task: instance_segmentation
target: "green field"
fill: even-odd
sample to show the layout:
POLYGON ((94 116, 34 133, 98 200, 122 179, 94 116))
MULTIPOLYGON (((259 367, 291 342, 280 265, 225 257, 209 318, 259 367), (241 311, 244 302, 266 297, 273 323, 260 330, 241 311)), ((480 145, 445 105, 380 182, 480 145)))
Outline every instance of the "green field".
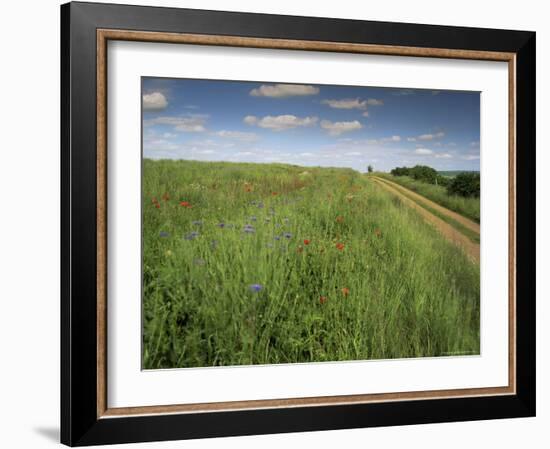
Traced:
POLYGON ((401 185, 433 201, 478 223, 480 222, 480 198, 465 197, 454 195, 448 195, 446 187, 426 183, 407 176, 394 176, 387 173, 376 173, 377 176, 384 178, 401 185))
POLYGON ((399 200, 356 171, 350 169, 308 168, 287 165, 143 160, 143 365, 144 369, 378 359, 479 353, 479 268, 399 200))

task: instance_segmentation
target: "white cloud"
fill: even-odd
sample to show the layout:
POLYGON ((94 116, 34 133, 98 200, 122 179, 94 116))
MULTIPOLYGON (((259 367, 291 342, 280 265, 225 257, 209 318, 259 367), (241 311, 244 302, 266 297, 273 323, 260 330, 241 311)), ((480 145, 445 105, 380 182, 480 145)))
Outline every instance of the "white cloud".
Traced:
POLYGON ((360 129, 363 127, 360 122, 356 120, 347 122, 332 122, 324 119, 321 123, 321 127, 329 132, 329 135, 337 136, 343 133, 352 131, 360 129))
POLYGON ((362 114, 362 116, 367 117, 369 116, 369 112, 368 111, 364 111, 362 114))
POLYGON ((165 96, 159 92, 155 92, 143 95, 143 111, 157 111, 165 109, 167 107, 168 103, 165 96))
POLYGON ((471 143, 470 141, 470 145, 471 147, 475 147, 479 146, 480 142, 478 141, 472 141, 471 143))
POLYGON ((342 99, 338 100, 334 99, 327 99, 322 101, 322 104, 328 104, 331 108, 342 109, 358 109, 362 110, 366 109, 367 105, 367 100, 361 100, 358 98, 353 99, 342 99))
POLYGON ((398 135, 393 135, 393 136, 381 139, 382 142, 397 142, 401 141, 401 137, 398 135))
POLYGON ((449 153, 439 153, 434 155, 436 157, 434 158, 443 159, 448 159, 454 157, 449 153))
POLYGON ((233 139, 243 141, 247 141, 249 142, 257 139, 258 136, 254 133, 228 130, 221 130, 214 133, 216 135, 223 138, 233 139))
POLYGON ((367 104, 371 106, 380 106, 384 104, 385 103, 381 100, 376 99, 372 98, 368 98, 370 99, 367 99, 367 104))
POLYGON ((250 115, 245 117, 243 120, 246 124, 276 131, 285 130, 300 127, 312 126, 316 124, 319 118, 315 117, 304 117, 302 118, 289 114, 274 116, 266 116, 261 119, 255 116, 250 115))
POLYGON ((468 155, 464 156, 464 159, 467 160, 476 160, 480 159, 480 156, 478 155, 468 155))
POLYGON ((409 137, 408 136, 407 141, 411 142, 415 142, 416 140, 416 138, 414 137, 409 137))
POLYGON ((425 148, 419 148, 414 151, 414 153, 420 155, 429 155, 433 154, 433 151, 429 149, 425 148))
POLYGON ((159 125, 173 126, 175 130, 179 131, 188 132, 201 132, 205 131, 206 116, 173 117, 175 116, 163 116, 150 119, 144 121, 144 126, 159 125))
POLYGON ((439 133, 431 134, 423 134, 417 137, 418 140, 429 141, 441 138, 445 136, 445 133, 443 132, 437 132, 439 133))
POLYGON ((250 96, 259 96, 275 98, 279 98, 293 96, 298 96, 315 95, 319 93, 319 88, 314 86, 294 84, 277 84, 273 85, 263 85, 250 91, 250 96))
POLYGON ((300 153, 299 156, 304 157, 314 157, 315 155, 314 153, 308 152, 302 152, 304 153, 300 153))
POLYGON ((348 152, 343 155, 350 156, 361 156, 362 154, 361 152, 353 151, 352 152, 348 152))

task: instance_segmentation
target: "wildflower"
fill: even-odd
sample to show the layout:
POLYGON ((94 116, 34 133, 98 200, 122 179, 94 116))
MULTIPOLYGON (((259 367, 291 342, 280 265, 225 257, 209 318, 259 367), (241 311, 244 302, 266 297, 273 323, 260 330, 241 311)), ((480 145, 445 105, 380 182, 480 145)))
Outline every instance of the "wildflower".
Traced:
POLYGON ((154 204, 158 203, 158 201, 156 197, 152 197, 151 202, 154 204))
POLYGON ((248 224, 247 224, 243 227, 243 231, 246 233, 255 233, 255 230, 253 226, 248 224))
POLYGON ((264 208, 264 204, 263 202, 259 202, 257 206, 259 208, 264 208))
POLYGON ((336 244, 336 248, 341 251, 345 248, 345 245, 344 244, 339 242, 339 243, 336 244))
POLYGON ((336 222, 341 223, 345 222, 344 221, 344 217, 342 216, 337 216, 336 218, 336 222))
POLYGON ((257 203, 258 202, 254 200, 250 202, 250 205, 256 205, 257 203))
POLYGON ((374 232, 377 237, 381 237, 382 235, 382 233, 380 229, 378 227, 374 232))
POLYGON ((273 237, 275 238, 274 239, 278 241, 279 241, 281 237, 277 235, 273 237))
POLYGON ((185 240, 194 240, 199 234, 198 232, 194 231, 184 236, 185 240))
POLYGON ((303 248, 300 244, 297 249, 297 253, 301 253, 303 252, 303 248))
POLYGON ((257 217, 256 216, 252 216, 248 218, 252 221, 257 221, 257 217))
POLYGON ((225 223, 221 222, 216 225, 220 228, 224 228, 226 226, 225 223))
POLYGON ((162 195, 162 199, 165 201, 168 201, 169 199, 170 198, 168 193, 166 192, 162 195))
POLYGON ((165 252, 165 256, 170 257, 171 257, 173 253, 172 252, 171 250, 166 250, 165 252))
POLYGON ((189 202, 185 201, 181 201, 180 204, 180 206, 188 208, 191 208, 192 206, 189 202))
POLYGON ((283 235, 286 239, 290 239, 292 236, 292 234, 287 232, 288 233, 284 233, 283 235))
POLYGON ((327 297, 325 296, 320 296, 319 300, 320 304, 324 304, 327 300, 327 297))
POLYGON ((164 238, 169 237, 169 233, 164 231, 161 231, 159 234, 159 236, 164 238))
POLYGON ((285 218, 282 220, 286 223, 289 223, 289 218, 285 218))
POLYGON ((203 221, 201 220, 196 220, 192 222, 192 224, 197 226, 201 226, 203 225, 203 221))
POLYGON ((158 210, 160 208, 160 204, 159 203, 155 203, 155 206, 158 210))
POLYGON ((310 240, 308 239, 304 239, 303 242, 305 245, 309 245, 310 244, 310 240))
POLYGON ((345 287, 341 289, 341 291, 344 296, 348 296, 350 292, 349 288, 345 287))
POLYGON ((272 192, 272 194, 271 192, 272 196, 277 196, 278 194, 278 192, 272 192))
POLYGON ((263 288, 264 287, 260 284, 252 284, 249 286, 249 290, 256 293, 261 291, 263 288))

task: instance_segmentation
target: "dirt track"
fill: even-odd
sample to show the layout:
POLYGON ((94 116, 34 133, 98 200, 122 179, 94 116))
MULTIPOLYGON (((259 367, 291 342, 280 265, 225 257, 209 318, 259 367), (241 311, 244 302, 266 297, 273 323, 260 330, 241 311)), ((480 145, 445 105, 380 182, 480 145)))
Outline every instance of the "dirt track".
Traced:
POLYGON ((478 233, 480 232, 479 224, 473 222, 421 196, 390 181, 375 177, 370 177, 376 184, 400 198, 403 203, 418 211, 421 216, 429 223, 435 227, 444 237, 459 247, 473 260, 478 263, 480 262, 480 246, 461 233, 449 224, 430 212, 415 201, 409 198, 409 196, 447 216, 478 233), (401 192, 407 192, 407 196, 401 192))

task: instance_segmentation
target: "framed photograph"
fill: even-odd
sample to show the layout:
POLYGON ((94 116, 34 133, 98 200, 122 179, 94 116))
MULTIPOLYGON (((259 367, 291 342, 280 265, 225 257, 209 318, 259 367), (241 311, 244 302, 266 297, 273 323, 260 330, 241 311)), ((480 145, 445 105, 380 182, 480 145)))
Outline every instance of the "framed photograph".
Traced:
POLYGON ((85 3, 71 3, 61 6, 62 159, 61 440, 71 446, 535 416, 535 32, 85 3))

